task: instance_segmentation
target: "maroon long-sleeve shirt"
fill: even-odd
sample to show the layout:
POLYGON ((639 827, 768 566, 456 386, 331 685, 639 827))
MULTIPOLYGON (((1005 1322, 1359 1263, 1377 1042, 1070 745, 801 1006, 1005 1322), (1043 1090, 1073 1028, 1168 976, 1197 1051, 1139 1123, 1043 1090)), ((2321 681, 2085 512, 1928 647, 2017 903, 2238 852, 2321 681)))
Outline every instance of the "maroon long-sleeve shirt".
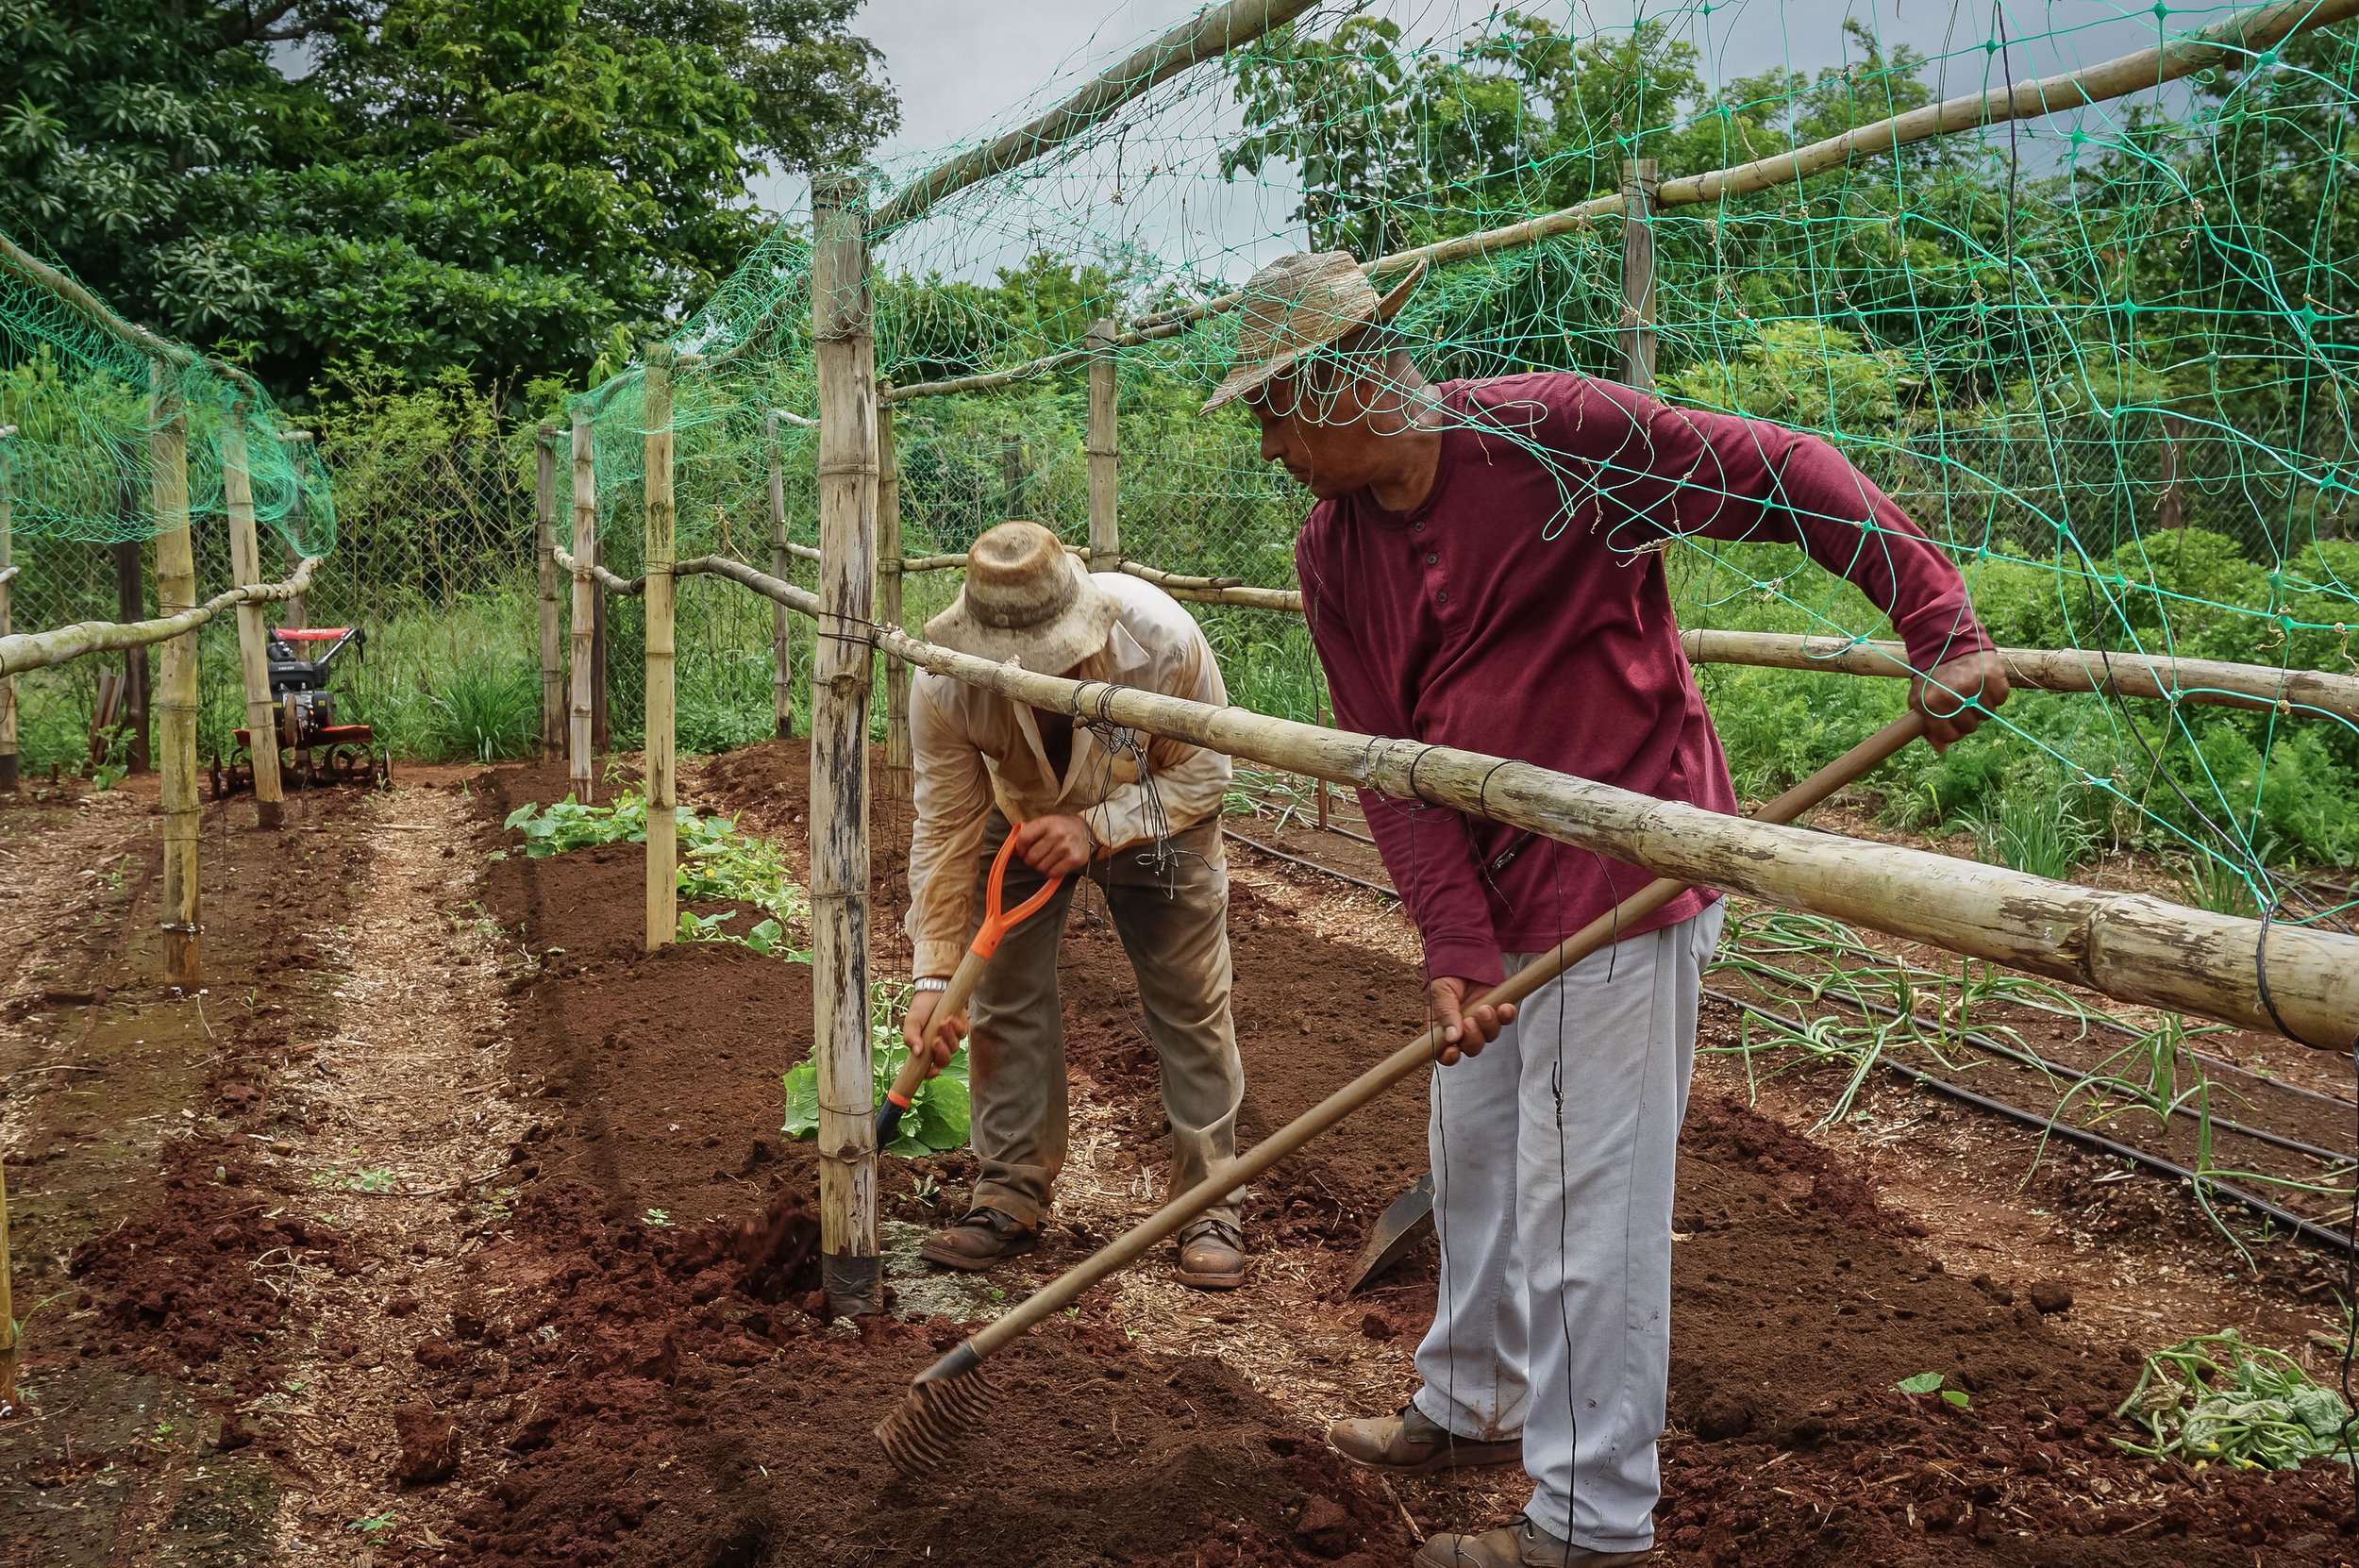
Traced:
MULTIPOLYGON (((1341 726, 1507 756, 1635 792, 1732 814, 1737 808, 1724 756, 1679 641, 1658 544, 1670 533, 1797 543, 1888 613, 1918 671, 1992 645, 1974 618, 1959 571, 1870 481, 1823 441, 1770 424, 1666 406, 1629 388, 1564 372, 1440 386, 1448 420, 1430 492, 1413 511, 1389 512, 1364 491, 1317 505, 1298 537, 1296 560, 1309 622, 1341 726)), ((1501 953, 1547 949, 1652 879, 1643 870, 1447 809, 1361 794, 1378 846, 1423 934, 1429 971, 1491 984, 1503 976, 1501 953)), ((1632 936, 1694 916, 1716 894, 1691 891, 1624 933, 1632 936)))

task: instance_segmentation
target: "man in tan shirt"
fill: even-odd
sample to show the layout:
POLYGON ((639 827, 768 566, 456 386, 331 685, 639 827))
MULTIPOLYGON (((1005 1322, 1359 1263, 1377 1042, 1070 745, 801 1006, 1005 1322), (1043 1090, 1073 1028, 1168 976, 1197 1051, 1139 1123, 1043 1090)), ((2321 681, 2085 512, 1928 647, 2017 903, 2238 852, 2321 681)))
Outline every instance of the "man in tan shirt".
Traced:
MULTIPOLYGON (((1003 888, 1004 907, 1016 908, 1053 876, 1068 878, 1045 908, 1004 937, 972 998, 973 1143, 981 1166, 966 1219, 928 1242, 921 1255, 940 1265, 975 1271, 1033 1249, 1066 1148, 1068 1103, 1056 958, 1078 876, 1096 882, 1135 972, 1148 1035, 1161 1056, 1163 1098, 1172 1132, 1172 1192, 1191 1189, 1231 1160, 1244 1077, 1233 1034, 1225 862, 1218 819, 1231 767, 1225 755, 1028 706, 931 673, 918 675, 911 698, 916 807, 910 868, 916 992, 904 1025, 905 1041, 946 1062, 967 1019, 934 1020, 935 1006, 984 912, 984 877, 1013 823, 1017 849, 1003 888)), ((926 630, 941 645, 1069 679, 1104 681, 1224 706, 1227 693, 1210 647, 1192 616, 1159 589, 1125 575, 1090 575, 1038 524, 1012 521, 987 531, 972 548, 961 598, 926 630)), ((1242 1284, 1246 1264, 1234 1193, 1180 1235, 1180 1279, 1211 1290, 1242 1284)))

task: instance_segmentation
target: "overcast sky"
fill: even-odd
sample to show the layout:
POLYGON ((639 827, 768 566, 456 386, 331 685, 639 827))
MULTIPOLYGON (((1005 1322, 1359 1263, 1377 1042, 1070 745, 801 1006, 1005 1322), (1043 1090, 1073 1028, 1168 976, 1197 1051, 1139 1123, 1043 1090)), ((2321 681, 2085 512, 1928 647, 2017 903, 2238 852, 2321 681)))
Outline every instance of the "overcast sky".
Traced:
MULTIPOLYGON (((1527 0, 1524 8, 1580 35, 1627 28, 1639 15, 1665 17, 1699 51, 1709 82, 1759 74, 1776 64, 1808 74, 1848 61, 1842 21, 1856 17, 1889 46, 1904 42, 1937 59, 1925 77, 1947 95, 1997 85, 2008 75, 1984 44, 2004 33, 2014 77, 2049 75, 2140 49, 2157 38, 2152 7, 2118 0, 1727 0, 1710 8, 1653 0, 1527 0)), ((1092 74, 1200 8, 1195 0, 870 0, 852 25, 878 46, 902 106, 901 129, 878 150, 880 163, 904 178, 962 144, 1059 99, 1092 74)), ((1294 196, 1283 186, 1226 188, 1203 176, 1184 219, 1168 186, 1159 214, 1132 210, 1133 237, 1165 256, 1190 255, 1214 272, 1252 263, 1301 242, 1300 231, 1285 232, 1294 196)), ((909 235, 887 265, 924 259, 955 275, 987 277, 993 266, 1010 264, 1065 214, 1079 232, 1104 232, 1113 177, 1111 162, 1089 171, 1104 189, 1078 177, 1054 195, 1042 192, 1003 233, 988 233, 965 217, 909 235)), ((1408 42, 1453 38, 1478 26, 1494 8, 1489 0, 1375 0, 1374 8, 1400 23, 1408 42)), ((756 200, 784 216, 806 211, 808 185, 797 179, 767 175, 753 182, 756 200)), ((2173 8, 2167 19, 2172 35, 2201 26, 2243 0, 2212 0, 2213 10, 2173 8)), ((2049 134, 2060 136, 2070 126, 2051 120, 2049 134)), ((1207 129, 1206 110, 1189 118, 1207 129)))

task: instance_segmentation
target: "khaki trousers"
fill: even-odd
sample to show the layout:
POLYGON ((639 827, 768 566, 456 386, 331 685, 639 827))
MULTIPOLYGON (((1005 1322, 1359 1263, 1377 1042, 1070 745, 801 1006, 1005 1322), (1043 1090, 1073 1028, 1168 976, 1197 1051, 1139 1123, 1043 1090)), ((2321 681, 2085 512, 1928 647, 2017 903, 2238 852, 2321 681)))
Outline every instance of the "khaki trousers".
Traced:
MULTIPOLYGON (((1231 1015, 1232 965, 1226 932, 1228 884, 1218 817, 1153 843, 1131 846, 1093 861, 1085 875, 1097 883, 1133 969, 1149 1037, 1160 1056, 1163 1098, 1172 1132, 1172 1193, 1188 1191, 1235 1158, 1235 1122, 1245 1085, 1231 1015)), ((1040 1225, 1068 1149, 1068 1097, 1057 957, 1077 878, 1069 876, 1046 907, 1004 938, 973 995, 970 1071, 974 1145, 981 1166, 971 1202, 998 1209, 1029 1227, 1040 1225)), ((979 867, 974 926, 980 924, 989 868, 1010 828, 995 809, 987 820, 979 867)), ((1002 904, 1014 909, 1046 880, 1018 858, 1011 859, 1002 904)), ((1207 1215, 1237 1224, 1236 1193, 1207 1215)))

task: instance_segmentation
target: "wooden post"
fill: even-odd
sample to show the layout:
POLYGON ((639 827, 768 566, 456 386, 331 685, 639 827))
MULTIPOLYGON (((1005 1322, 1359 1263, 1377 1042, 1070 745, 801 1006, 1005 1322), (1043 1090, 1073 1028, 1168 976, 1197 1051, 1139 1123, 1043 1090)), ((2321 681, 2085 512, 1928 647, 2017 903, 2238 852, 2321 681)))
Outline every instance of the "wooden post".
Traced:
MULTIPOLYGON (((594 755, 610 756, 612 751, 609 670, 609 601, 606 592, 594 591, 592 597, 592 644, 590 663, 591 692, 591 742, 594 755)), ((604 567, 603 539, 593 537, 590 559, 594 566, 604 567)))
MULTIPOLYGON (((877 492, 878 617, 883 624, 899 626, 903 615, 904 571, 898 466, 892 410, 880 389, 877 410, 878 489, 877 492)), ((884 674, 886 692, 885 797, 893 809, 889 824, 904 823, 913 796, 912 750, 909 727, 910 670, 901 661, 886 659, 884 674)))
POLYGON ((1658 205, 1659 161, 1651 159, 1628 159, 1623 163, 1622 195, 1625 220, 1623 229, 1623 306, 1618 339, 1620 363, 1618 380, 1643 392, 1652 392, 1657 346, 1657 314, 1654 242, 1650 219, 1658 205))
MULTIPOLYGON (((117 709, 118 722, 129 727, 125 762, 131 772, 143 774, 153 769, 150 736, 151 664, 146 647, 125 650, 125 693, 117 709)), ((111 550, 116 572, 118 620, 126 624, 145 618, 142 545, 138 538, 116 542, 111 550)), ((125 497, 126 516, 136 516, 135 494, 126 481, 125 497)))
MULTIPOLYGON (((0 1162, 0 1405, 13 1405, 19 1346, 13 1313, 11 1270, 8 1223, 8 1207, 4 1162, 0 1162)), ((0 634, 5 634, 5 626, 0 626, 0 634)))
MULTIPOLYGON (((277 828, 283 823, 283 787, 279 768, 278 730, 268 680, 268 606, 245 602, 236 611, 258 827, 277 828)), ((232 575, 235 586, 258 585, 268 580, 260 568, 246 427, 247 397, 242 392, 231 408, 222 437, 222 478, 231 553, 232 575)))
POLYGON ((674 561, 676 528, 671 380, 675 353, 667 342, 650 342, 644 352, 644 759, 646 802, 645 949, 650 952, 675 940, 677 923, 677 787, 674 752, 675 595, 674 561))
MULTIPOLYGON (((781 411, 774 409, 765 415, 771 523, 771 571, 773 575, 784 581, 791 570, 784 490, 781 411)), ((774 697, 776 739, 789 739, 792 734, 792 671, 793 665, 792 613, 784 605, 774 605, 774 697)))
MULTIPOLYGON (((1324 778, 1314 778, 1316 792, 1316 826, 1323 831, 1330 827, 1330 786, 1324 778)), ((1328 717, 1323 704, 1314 702, 1314 722, 1321 727, 1328 727, 1328 717)))
POLYGON ((1118 517, 1118 409, 1116 378, 1117 365, 1113 345, 1118 325, 1110 318, 1090 324, 1084 342, 1096 352, 1089 364, 1087 421, 1085 442, 1088 475, 1087 501, 1091 572, 1116 573, 1121 567, 1118 517))
MULTIPOLYGON (((201 984, 201 908, 198 878, 199 809, 195 733, 198 699, 197 633, 192 630, 163 642, 159 662, 158 750, 162 776, 164 960, 167 982, 192 995, 201 984)), ((187 411, 175 369, 160 359, 151 360, 150 483, 154 508, 159 612, 167 617, 194 607, 196 599, 187 468, 187 411)))
POLYGON ((811 275, 820 419, 816 473, 821 559, 813 665, 811 759, 810 850, 823 1268, 826 1287, 837 1310, 849 1313, 880 1311, 868 958, 867 709, 871 687, 870 621, 878 478, 877 395, 862 191, 855 176, 825 174, 814 179, 811 275))
MULTIPOLYGON (((10 578, 12 560, 12 479, 9 442, 17 427, 0 425, 0 639, 12 633, 10 578)), ((18 721, 13 676, 0 676, 0 792, 14 792, 20 789, 18 721)), ((8 1323, 5 1233, 5 1192, 0 1188, 0 1335, 8 1334, 8 1323)), ((6 1383, 0 1380, 0 1393, 6 1393, 6 1383)), ((12 1337, 8 1353, 12 1357, 12 1337)))
POLYGON ((1026 456, 1025 444, 1021 438, 1010 437, 1003 440, 1001 453, 1003 486, 1003 520, 1015 520, 1023 518, 1026 456))
POLYGON ((2181 482, 2183 437, 2187 423, 2179 415, 2165 412, 2161 417, 2161 494, 2156 512, 2157 529, 2169 530, 2183 528, 2185 525, 2183 499, 2181 482))
POLYGON ((586 804, 593 799, 593 673, 595 606, 600 592, 590 572, 596 538, 596 496, 592 426, 586 414, 576 412, 572 422, 572 540, 570 553, 576 563, 571 600, 570 636, 569 784, 576 800, 586 804))
POLYGON ((557 425, 544 422, 536 429, 536 481, 535 503, 540 645, 542 679, 542 745, 544 760, 554 759, 564 748, 566 726, 565 673, 561 657, 559 572, 555 559, 556 499, 555 485, 557 425))

